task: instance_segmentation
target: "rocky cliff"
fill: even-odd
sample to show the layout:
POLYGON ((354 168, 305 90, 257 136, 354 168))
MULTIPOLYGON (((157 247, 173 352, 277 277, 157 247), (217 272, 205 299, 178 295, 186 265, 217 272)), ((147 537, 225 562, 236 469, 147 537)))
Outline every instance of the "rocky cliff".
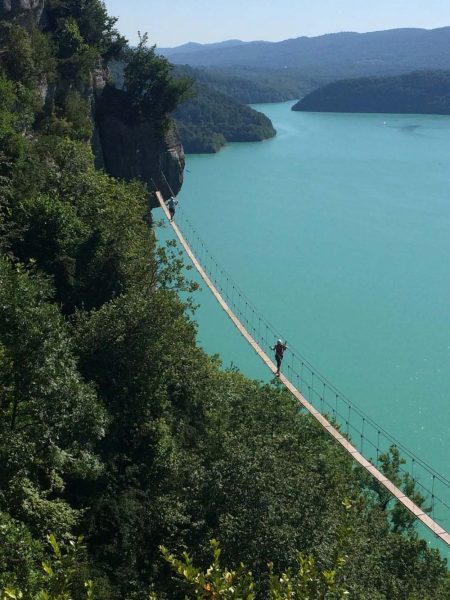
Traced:
POLYGON ((29 26, 39 24, 43 16, 46 2, 45 0, 0 0, 0 19, 14 20, 24 26, 29 26))
POLYGON ((150 122, 127 124, 116 115, 103 111, 101 116, 96 121, 97 126, 93 144, 98 166, 104 169, 113 176, 125 179, 138 179, 147 183, 150 189, 158 188, 166 198, 172 193, 177 194, 182 185, 184 164, 184 152, 176 128, 172 127, 168 132, 160 133, 155 132, 154 125, 150 122))
POLYGON ((175 124, 163 129, 153 121, 136 119, 127 106, 126 93, 108 85, 97 96, 95 106, 95 119, 96 129, 93 143, 98 166, 114 176, 125 179, 138 179, 147 183, 150 190, 155 187, 161 191, 164 197, 169 197, 172 193, 177 194, 182 185, 185 160, 183 148, 175 124))
MULTIPOLYGON (((177 194, 183 183, 184 152, 176 127, 162 129, 148 118, 144 121, 136 121, 128 114, 125 119, 123 110, 117 110, 117 106, 122 104, 125 93, 106 84, 108 76, 107 71, 101 65, 92 75, 91 85, 62 81, 50 86, 42 81, 42 94, 46 96, 43 100, 47 106, 51 106, 59 87, 66 92, 73 87, 83 94, 91 102, 94 125, 92 144, 96 159, 97 166, 104 169, 112 176, 128 180, 138 179, 146 183, 151 191, 155 185, 161 191, 164 197, 169 197, 172 192, 177 194)), ((25 27, 37 26, 45 29, 47 25, 46 12, 47 0, 0 0, 0 18, 16 22, 25 27)))

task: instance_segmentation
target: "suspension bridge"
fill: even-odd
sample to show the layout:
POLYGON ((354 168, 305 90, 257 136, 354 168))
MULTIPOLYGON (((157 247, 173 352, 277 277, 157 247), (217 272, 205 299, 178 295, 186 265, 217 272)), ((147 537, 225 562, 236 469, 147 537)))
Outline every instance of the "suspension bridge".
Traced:
MULTIPOLYGON (((417 456, 375 422, 337 389, 323 376, 298 352, 289 345, 283 362, 287 374, 280 373, 279 380, 292 395, 300 407, 308 412, 335 441, 342 446, 355 462, 388 491, 392 498, 403 506, 439 540, 450 549, 450 535, 445 526, 450 520, 450 481, 417 456), (399 450, 403 462, 400 466, 401 475, 414 484, 415 489, 421 493, 432 506, 428 509, 422 508, 399 487, 387 478, 380 469, 382 458, 393 446, 399 450)), ((256 308, 210 253, 186 215, 177 207, 177 215, 182 214, 184 234, 175 221, 171 221, 168 209, 160 191, 155 191, 156 197, 181 245, 204 282, 236 328, 272 373, 276 371, 275 364, 266 352, 281 335, 271 323, 259 314, 256 308)))

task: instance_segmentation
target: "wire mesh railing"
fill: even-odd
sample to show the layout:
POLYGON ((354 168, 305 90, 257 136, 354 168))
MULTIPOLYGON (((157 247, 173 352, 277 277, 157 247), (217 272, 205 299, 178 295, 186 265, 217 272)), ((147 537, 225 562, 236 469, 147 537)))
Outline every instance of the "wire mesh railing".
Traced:
MULTIPOLYGON (((426 498, 425 505, 431 517, 446 529, 450 523, 450 481, 434 469, 377 423, 339 390, 289 343, 283 359, 283 370, 290 381, 312 405, 340 429, 363 456, 381 470, 391 447, 398 449, 401 459, 398 469, 403 481, 397 484, 414 482, 415 490, 426 498)), ((252 302, 211 253, 185 212, 181 208, 177 208, 176 219, 185 237, 197 258, 213 283, 227 303, 260 346, 269 354, 277 339, 283 339, 281 332, 268 319, 263 316, 252 302)))
MULTIPOLYGON (((400 454, 400 460, 398 464, 398 474, 401 479, 392 483, 398 486, 414 483, 414 490, 425 498, 424 507, 434 521, 448 531, 450 523, 450 481, 434 469, 378 424, 340 391, 289 343, 283 362, 287 377, 313 407, 326 417, 344 433, 359 452, 376 467, 382 470, 391 449, 396 448, 400 454)), ((184 211, 178 207, 177 212, 177 222, 182 222, 183 235, 208 276, 235 314, 267 354, 277 339, 282 339, 281 333, 268 319, 263 316, 242 290, 214 257, 184 211)), ((163 174, 172 195, 174 194, 163 174)), ((417 503, 417 496, 410 499, 417 503)))

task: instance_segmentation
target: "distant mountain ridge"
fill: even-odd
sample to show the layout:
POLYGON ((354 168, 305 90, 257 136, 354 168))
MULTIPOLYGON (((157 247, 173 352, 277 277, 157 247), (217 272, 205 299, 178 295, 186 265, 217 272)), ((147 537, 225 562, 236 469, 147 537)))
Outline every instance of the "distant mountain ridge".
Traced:
POLYGON ((215 43, 203 44, 195 42, 189 42, 174 48, 158 48, 157 52, 167 57, 168 58, 174 54, 179 54, 181 53, 190 54, 208 49, 213 49, 233 47, 247 43, 240 40, 226 40, 226 41, 215 43))
POLYGON ((254 69, 295 69, 302 72, 305 76, 313 76, 331 80, 349 77, 380 75, 395 75, 421 69, 447 69, 450 62, 450 26, 431 30, 409 28, 363 33, 346 32, 329 34, 316 37, 302 37, 276 42, 257 41, 253 42, 230 41, 217 44, 195 45, 195 49, 189 44, 188 52, 183 47, 157 50, 176 64, 186 64, 199 67, 218 67, 222 68, 243 67, 254 69))

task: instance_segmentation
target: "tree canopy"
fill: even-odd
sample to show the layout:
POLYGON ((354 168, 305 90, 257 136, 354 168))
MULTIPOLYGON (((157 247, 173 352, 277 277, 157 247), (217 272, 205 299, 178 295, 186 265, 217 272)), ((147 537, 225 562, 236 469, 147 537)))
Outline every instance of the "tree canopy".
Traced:
POLYGON ((292 110, 305 111, 352 112, 385 113, 423 114, 450 114, 450 71, 418 71, 409 74, 393 77, 369 77, 339 81, 320 88, 307 95, 294 106, 292 110))
POLYGON ((174 116, 178 123, 181 137, 185 151, 189 153, 216 152, 228 142, 261 141, 272 137, 277 134, 269 118, 253 109, 239 103, 231 98, 204 85, 196 85, 197 95, 181 104, 175 112, 174 116))
POLYGON ((139 45, 135 48, 128 48, 125 58, 124 81, 124 87, 131 99, 132 111, 142 116, 151 115, 153 120, 164 122, 169 113, 173 112, 179 103, 188 96, 192 81, 188 78, 175 78, 171 76, 173 66, 164 58, 155 54, 155 46, 149 47, 147 33, 140 37, 139 45))

